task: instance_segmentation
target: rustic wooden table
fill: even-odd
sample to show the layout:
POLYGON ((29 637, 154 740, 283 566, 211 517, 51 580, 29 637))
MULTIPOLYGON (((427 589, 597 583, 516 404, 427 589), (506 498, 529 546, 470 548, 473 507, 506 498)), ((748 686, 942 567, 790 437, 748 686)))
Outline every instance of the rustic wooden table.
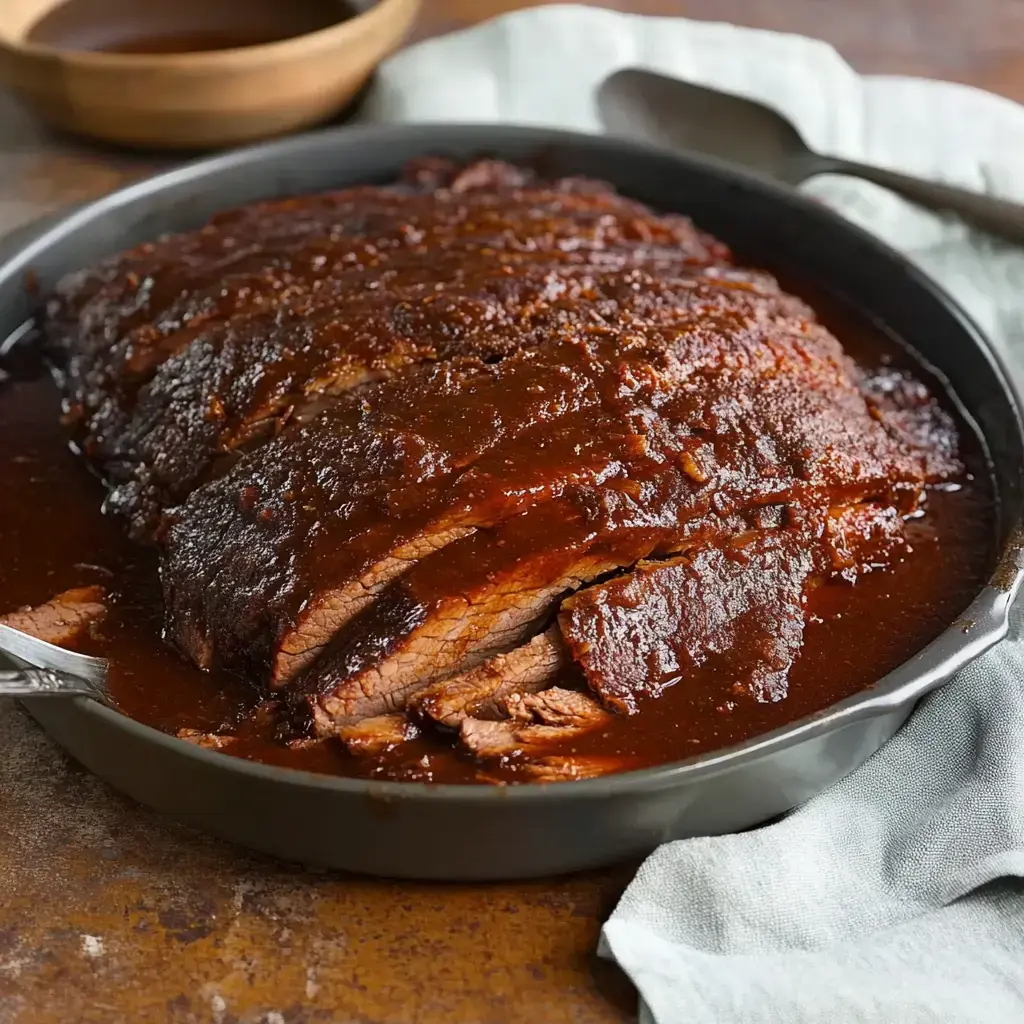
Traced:
MULTIPOLYGON (((114 793, 66 759, 15 706, 0 701, 0 1023, 145 1021, 373 1024, 511 1024, 617 1022, 635 1019, 635 997, 623 978, 593 956, 598 930, 636 865, 567 879, 512 885, 472 886, 414 885, 309 873, 234 849, 167 823, 114 793)), ((831 42, 860 70, 948 78, 1024 100, 1024 3, 1014 0, 623 0, 608 5, 641 13, 688 15, 818 36, 831 42)), ((65 203, 99 194, 150 169, 150 162, 52 137, 0 98, 0 226, 4 229, 65 203)), ((454 29, 527 4, 512 0, 427 0, 415 39, 454 29)))

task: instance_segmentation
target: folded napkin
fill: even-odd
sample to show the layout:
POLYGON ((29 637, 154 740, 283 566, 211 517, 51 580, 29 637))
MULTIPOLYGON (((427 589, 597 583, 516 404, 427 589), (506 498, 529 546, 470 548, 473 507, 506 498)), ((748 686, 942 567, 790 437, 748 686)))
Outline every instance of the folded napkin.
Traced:
POLYGON ((602 947, 632 978, 647 1005, 641 1019, 692 1024, 767 1022, 880 1022, 896 1024, 1024 1021, 1024 885, 1017 878, 1024 874, 1024 653, 1018 613, 1011 638, 923 702, 899 734, 860 769, 776 825, 739 835, 666 843, 647 860, 604 929, 602 947))
MULTIPOLYGON (((640 990, 642 1019, 667 1024, 983 1022, 1024 1022, 1024 849, 1024 655, 1018 614, 1012 637, 922 704, 904 729, 864 767, 779 824, 741 835, 667 843, 647 860, 604 929, 601 952, 616 959, 640 990)), ((641 18, 572 5, 518 12, 475 29, 419 45, 383 66, 363 117, 382 120, 512 121, 599 131, 593 93, 606 76, 621 67, 640 66, 768 101, 787 114, 817 150, 1024 201, 1024 176, 1016 167, 1024 150, 1024 107, 963 86, 901 78, 859 76, 827 45, 802 38, 679 19, 641 18)), ((881 189, 849 179, 820 178, 805 188, 908 254, 956 295, 998 345, 1015 371, 1024 373, 1024 253, 915 208, 881 189)))

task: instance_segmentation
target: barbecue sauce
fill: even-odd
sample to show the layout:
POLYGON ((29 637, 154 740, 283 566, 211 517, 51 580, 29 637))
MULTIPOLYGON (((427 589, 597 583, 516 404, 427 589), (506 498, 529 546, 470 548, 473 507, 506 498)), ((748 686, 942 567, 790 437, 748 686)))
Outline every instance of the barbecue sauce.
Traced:
POLYGON ((48 12, 31 27, 26 37, 28 42, 63 49, 117 54, 160 55, 197 53, 268 44, 322 30, 353 16, 358 11, 339 0, 247 0, 243 5, 236 0, 159 0, 142 4, 135 0, 66 0, 48 12))
MULTIPOLYGON (((231 746, 232 753, 270 763, 348 776, 463 783, 481 782, 478 766, 429 733, 376 758, 356 759, 333 741, 290 750, 262 734, 252 712, 262 696, 235 676, 197 671, 161 640, 162 608, 155 553, 129 541, 120 523, 100 512, 104 489, 70 447, 60 423, 58 390, 33 356, 6 363, 7 379, 0 383, 0 542, 6 555, 0 562, 0 612, 45 601, 64 589, 101 583, 112 595, 110 612, 82 649, 111 659, 113 696, 125 714, 170 733, 186 727, 206 732, 243 723, 243 740, 231 746)), ((617 758, 623 768, 670 762, 736 743, 823 709, 872 684, 936 637, 965 609, 990 574, 995 555, 994 500, 980 445, 968 427, 958 419, 962 457, 971 471, 961 483, 929 490, 926 515, 907 524, 914 555, 885 569, 860 576, 855 584, 828 582, 810 592, 804 644, 789 675, 788 697, 775 703, 729 701, 727 682, 700 668, 664 692, 639 715, 613 716, 607 726, 573 740, 572 753, 617 758)), ((942 389, 905 351, 882 332, 821 296, 787 282, 791 290, 811 300, 822 320, 864 367, 907 368, 941 395, 942 389)), ((489 781, 501 777, 501 769, 489 770, 489 781)))

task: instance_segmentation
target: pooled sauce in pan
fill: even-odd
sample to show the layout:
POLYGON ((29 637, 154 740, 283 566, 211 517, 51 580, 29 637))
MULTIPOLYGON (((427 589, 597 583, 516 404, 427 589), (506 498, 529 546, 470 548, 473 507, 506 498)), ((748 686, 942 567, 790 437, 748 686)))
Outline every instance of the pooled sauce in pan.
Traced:
MULTIPOLYGON (((59 421, 59 396, 43 366, 29 353, 7 359, 0 398, 0 612, 42 603, 70 588, 100 583, 111 595, 109 613, 81 648, 110 660, 113 697, 122 710, 135 719, 171 733, 183 728, 210 731, 247 719, 261 695, 234 676, 198 671, 161 640, 163 610, 154 552, 130 542, 119 522, 99 511, 105 490, 71 449, 59 421)), ((929 489, 926 516, 907 523, 914 556, 858 578, 855 584, 827 582, 809 592, 805 641, 789 674, 788 697, 775 703, 745 702, 737 709, 714 671, 698 669, 635 715, 610 716, 605 726, 580 736, 572 747, 577 754, 619 757, 631 767, 658 765, 736 743, 822 709, 866 687, 917 652, 956 619, 985 582, 994 558, 993 497, 980 446, 968 427, 958 421, 962 458, 971 472, 961 484, 929 489)), ((232 753, 271 763, 349 776, 447 782, 478 782, 480 766, 429 732, 376 758, 350 756, 336 740, 291 750, 249 731, 251 735, 232 746, 232 753)), ((862 367, 906 367, 940 394, 942 390, 909 355, 878 330, 818 295, 796 286, 862 367)))

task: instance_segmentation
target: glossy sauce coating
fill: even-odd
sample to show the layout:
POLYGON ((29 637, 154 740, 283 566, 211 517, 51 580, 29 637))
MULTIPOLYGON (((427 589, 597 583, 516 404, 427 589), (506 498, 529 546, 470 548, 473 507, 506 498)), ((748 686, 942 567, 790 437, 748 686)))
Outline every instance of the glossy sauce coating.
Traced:
MULTIPOLYGON (((746 703, 737 709, 722 678, 697 668, 682 685, 669 686, 644 714, 611 717, 606 724, 575 739, 573 749, 581 755, 621 757, 628 766, 662 763, 733 743, 825 707, 875 681, 941 632, 966 606, 983 583, 993 561, 993 520, 990 490, 978 446, 962 428, 961 454, 974 473, 962 486, 928 492, 927 516, 907 524, 914 555, 884 570, 860 575, 854 585, 831 581, 810 592, 805 642, 789 675, 789 696, 778 703, 746 703)), ((186 664, 159 640, 162 613, 153 554, 128 542, 115 521, 99 514, 102 489, 70 451, 56 421, 57 391, 36 366, 24 368, 30 378, 0 384, 0 540, 8 554, 0 568, 1 610, 46 600, 59 590, 100 582, 114 590, 115 606, 89 647, 112 660, 115 695, 128 714, 161 728, 210 730, 243 717, 259 698, 246 685, 226 675, 204 675, 186 664)), ((274 762, 345 774, 441 781, 479 781, 479 767, 427 733, 376 759, 360 761, 332 742, 292 750, 254 737, 232 748, 233 752, 274 762)), ((882 336, 815 297, 815 306, 849 353, 868 367, 912 365, 907 356, 882 336)))

